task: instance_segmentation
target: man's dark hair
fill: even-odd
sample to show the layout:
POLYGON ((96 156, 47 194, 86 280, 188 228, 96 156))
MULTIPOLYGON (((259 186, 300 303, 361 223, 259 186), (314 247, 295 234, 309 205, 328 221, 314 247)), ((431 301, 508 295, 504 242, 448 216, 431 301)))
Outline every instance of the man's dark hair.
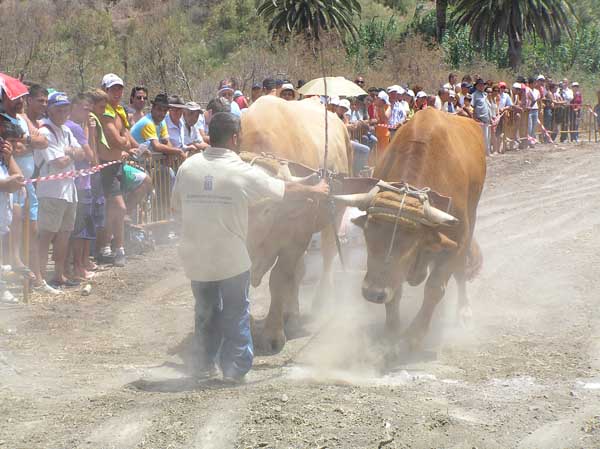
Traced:
POLYGON ((209 134, 211 146, 218 147, 223 147, 234 134, 239 134, 240 130, 240 119, 235 115, 229 112, 220 112, 213 115, 213 116, 209 124, 209 134))
POLYGON ((535 78, 531 77, 529 78, 528 79, 528 83, 531 84, 535 83, 536 79, 535 81, 535 78))
POLYGON ((32 84, 29 88, 29 93, 30 97, 36 97, 40 95, 48 96, 49 95, 48 90, 47 88, 42 86, 43 85, 36 84, 32 84))
POLYGON ((272 78, 265 78, 263 81, 262 85, 264 90, 270 91, 276 88, 276 81, 272 78))
POLYGON ((148 94, 148 89, 144 86, 136 86, 132 88, 130 96, 130 103, 132 102, 138 91, 143 91, 146 95, 147 98, 148 94))
POLYGON ((24 129, 19 124, 9 120, 5 116, 0 116, 0 136, 4 139, 20 139, 25 133, 24 129))
POLYGON ((448 76, 448 81, 449 81, 454 77, 456 77, 456 74, 454 73, 450 73, 448 76))
POLYGON ((210 110, 213 114, 229 112, 231 111, 231 104, 226 98, 222 97, 218 97, 210 100, 207 105, 206 110, 210 110))

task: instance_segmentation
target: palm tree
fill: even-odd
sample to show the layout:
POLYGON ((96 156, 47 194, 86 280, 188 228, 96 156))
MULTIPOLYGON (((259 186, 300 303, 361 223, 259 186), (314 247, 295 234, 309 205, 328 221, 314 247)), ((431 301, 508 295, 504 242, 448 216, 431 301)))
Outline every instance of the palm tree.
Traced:
POLYGON ((447 20, 447 16, 448 0, 436 0, 436 38, 438 42, 441 42, 446 28, 447 20))
POLYGON ((270 21, 268 28, 273 38, 285 38, 291 35, 303 35, 313 44, 320 43, 321 31, 333 31, 343 39, 349 36, 353 39, 357 39, 357 29, 353 21, 354 16, 360 14, 361 6, 358 0, 260 0, 256 13, 270 21))
POLYGON ((473 42, 481 43, 488 48, 508 37, 508 59, 511 68, 516 69, 520 66, 522 58, 522 49, 523 41, 526 35, 540 38, 546 42, 557 42, 564 32, 571 36, 570 23, 571 19, 575 18, 570 0, 456 0, 454 10, 453 17, 457 25, 470 25, 471 29, 470 36, 473 42))

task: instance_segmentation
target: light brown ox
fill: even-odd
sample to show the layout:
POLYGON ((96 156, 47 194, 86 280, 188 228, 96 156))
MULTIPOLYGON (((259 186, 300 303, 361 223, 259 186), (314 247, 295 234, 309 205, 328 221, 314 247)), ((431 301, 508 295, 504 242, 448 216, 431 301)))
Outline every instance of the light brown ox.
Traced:
MULTIPOLYGON (((336 251, 331 215, 325 202, 296 201, 283 203, 265 202, 251 209, 249 217, 248 249, 252 261, 251 280, 253 286, 258 286, 266 273, 272 266, 269 282, 271 302, 262 332, 254 337, 255 346, 259 352, 273 353, 282 350, 286 340, 284 326, 294 328, 299 317, 298 293, 303 274, 303 256, 314 233, 321 231, 321 247, 324 267, 316 298, 322 297, 332 284, 331 275, 332 264, 336 251)), ((273 96, 259 98, 242 116, 240 150, 256 153, 268 153, 287 160, 296 162, 316 170, 322 167, 324 150, 324 109, 318 101, 310 100, 288 102, 273 96)), ((328 169, 337 173, 348 174, 351 145, 345 126, 334 114, 328 113, 329 142, 328 169)), ((338 226, 343 208, 338 208, 335 214, 338 226)))
MULTIPOLYGON (((385 155, 375 168, 374 177, 390 182, 404 182, 421 189, 427 187, 440 194, 451 198, 450 214, 459 220, 449 225, 429 226, 419 225, 416 230, 398 229, 389 259, 386 263, 394 227, 393 223, 373 220, 369 212, 353 221, 364 229, 368 253, 367 272, 363 282, 362 293, 366 300, 386 305, 386 330, 396 332, 399 328, 399 302, 405 280, 412 285, 419 285, 427 278, 424 290, 424 301, 418 313, 405 334, 412 346, 418 346, 428 331, 434 310, 443 297, 449 278, 454 275, 459 289, 459 314, 466 318, 470 311, 465 282, 474 268, 466 262, 472 258, 475 265, 480 264, 479 249, 473 238, 477 207, 485 180, 486 166, 483 135, 479 125, 471 119, 453 116, 431 108, 417 113, 412 121, 398 130, 385 155)), ((368 211, 374 195, 360 195, 356 197, 340 197, 345 203, 368 211)))

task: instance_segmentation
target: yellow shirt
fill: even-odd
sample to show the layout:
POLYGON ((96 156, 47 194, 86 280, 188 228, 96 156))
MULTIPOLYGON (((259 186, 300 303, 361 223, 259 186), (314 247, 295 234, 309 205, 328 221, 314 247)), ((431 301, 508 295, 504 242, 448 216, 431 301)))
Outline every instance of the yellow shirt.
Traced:
POLYGON ((122 119, 124 125, 128 130, 130 127, 129 122, 127 117, 127 113, 122 105, 119 104, 116 109, 111 106, 108 102, 105 109, 104 116, 106 116, 115 119, 117 115, 122 119))

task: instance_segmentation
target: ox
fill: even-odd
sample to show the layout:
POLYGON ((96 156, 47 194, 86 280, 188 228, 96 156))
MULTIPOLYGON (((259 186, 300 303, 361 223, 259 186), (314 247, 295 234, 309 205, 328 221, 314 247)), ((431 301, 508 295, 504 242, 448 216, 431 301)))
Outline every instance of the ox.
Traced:
POLYGON ((368 251, 367 272, 363 282, 362 293, 366 301, 386 305, 386 330, 393 332, 399 330, 399 302, 405 280, 411 285, 419 285, 426 279, 423 304, 405 334, 411 347, 418 347, 427 333, 435 307, 443 298, 449 278, 454 275, 459 289, 459 315, 466 319, 470 313, 465 283, 481 262, 478 247, 473 238, 477 207, 484 183, 486 171, 485 149, 482 132, 478 124, 470 119, 453 116, 431 108, 417 113, 412 121, 398 130, 386 153, 375 168, 374 177, 390 182, 403 182, 420 189, 427 188, 451 198, 450 215, 427 205, 427 219, 409 226, 401 226, 394 231, 394 220, 383 221, 374 219, 373 211, 379 190, 378 186, 366 194, 337 196, 337 200, 347 205, 358 207, 368 212, 352 221, 363 228, 368 251))
MULTIPOLYGON (((249 230, 247 244, 252 263, 251 272, 251 284, 257 287, 268 270, 272 268, 269 281, 271 304, 261 333, 256 335, 254 339, 257 351, 269 353, 278 352, 283 348, 286 338, 284 327, 291 328, 298 324, 299 314, 298 298, 300 282, 303 276, 303 256, 314 233, 321 231, 321 247, 324 269, 316 297, 323 296, 332 284, 332 264, 336 253, 335 238, 332 222, 332 212, 326 202, 317 203, 308 201, 276 203, 266 201, 249 210, 249 230)), ((240 150, 255 153, 266 153, 297 163, 315 170, 322 168, 325 144, 324 108, 314 100, 288 102, 272 96, 265 96, 256 101, 242 116, 240 150)), ((346 175, 350 172, 351 145, 345 126, 334 114, 328 112, 328 170, 346 175)), ((333 211, 337 229, 344 208, 333 211)))

